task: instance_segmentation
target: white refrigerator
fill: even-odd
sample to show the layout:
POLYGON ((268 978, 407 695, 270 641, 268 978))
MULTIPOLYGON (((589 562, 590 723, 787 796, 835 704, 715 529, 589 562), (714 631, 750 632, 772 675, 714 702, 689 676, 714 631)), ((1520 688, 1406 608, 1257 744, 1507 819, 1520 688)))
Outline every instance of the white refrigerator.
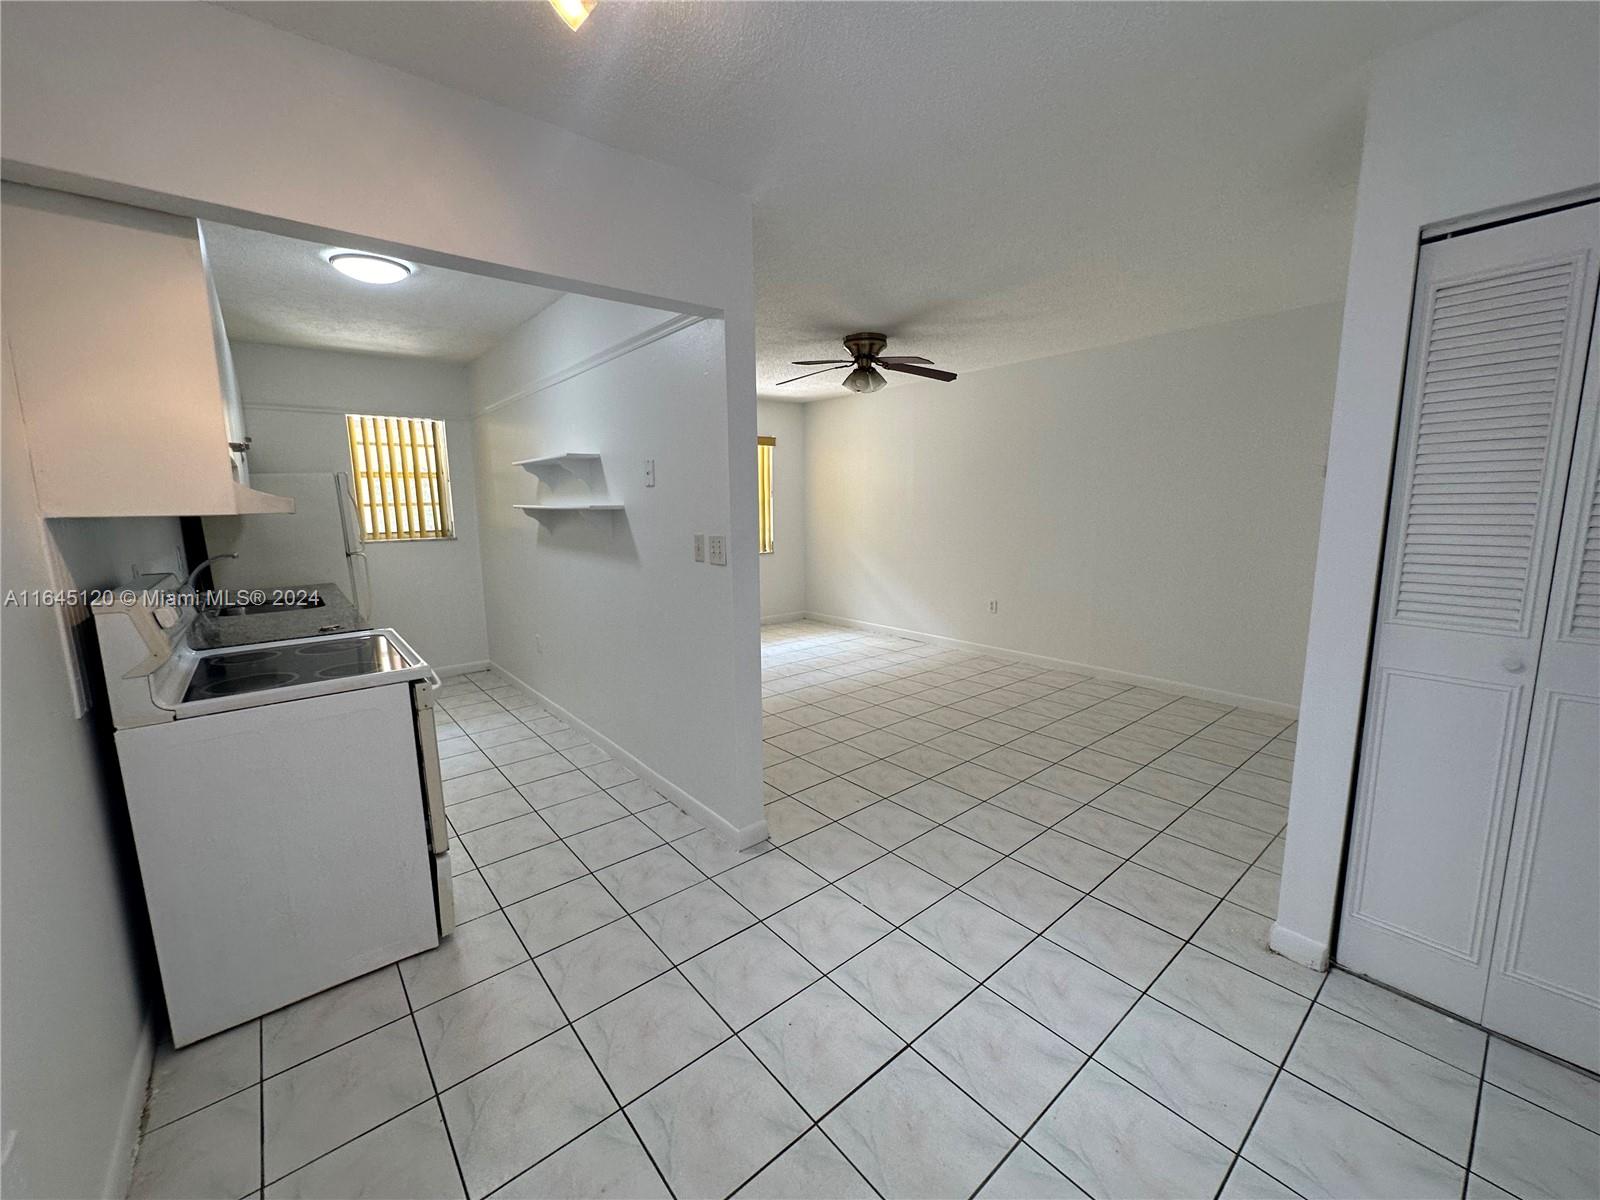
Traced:
POLYGON ((330 582, 342 587, 367 621, 372 621, 372 594, 361 532, 348 476, 342 473, 252 473, 252 486, 295 500, 295 512, 203 518, 208 553, 239 555, 212 564, 213 579, 219 588, 236 589, 271 588, 330 582))

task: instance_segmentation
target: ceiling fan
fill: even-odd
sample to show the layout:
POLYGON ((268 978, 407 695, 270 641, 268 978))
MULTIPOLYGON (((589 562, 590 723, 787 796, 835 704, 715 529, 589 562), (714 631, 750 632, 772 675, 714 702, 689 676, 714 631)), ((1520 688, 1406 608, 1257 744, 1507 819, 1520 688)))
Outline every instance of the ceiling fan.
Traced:
POLYGON ((781 381, 778 386, 847 367, 854 367, 842 382, 846 388, 857 393, 875 392, 886 385, 886 381, 876 368, 909 374, 947 382, 958 378, 955 373, 935 368, 929 359, 918 356, 881 356, 888 340, 885 334, 873 332, 858 332, 843 337, 843 344, 852 357, 845 360, 797 360, 792 365, 818 366, 822 369, 781 381))

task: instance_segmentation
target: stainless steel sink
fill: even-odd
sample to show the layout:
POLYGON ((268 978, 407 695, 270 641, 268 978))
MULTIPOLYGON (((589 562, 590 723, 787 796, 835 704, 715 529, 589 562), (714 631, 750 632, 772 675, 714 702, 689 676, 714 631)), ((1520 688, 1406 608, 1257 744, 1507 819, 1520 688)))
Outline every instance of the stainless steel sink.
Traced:
POLYGON ((320 596, 292 602, 248 604, 222 606, 215 610, 215 615, 222 617, 233 617, 308 610, 325 606, 325 601, 320 596))

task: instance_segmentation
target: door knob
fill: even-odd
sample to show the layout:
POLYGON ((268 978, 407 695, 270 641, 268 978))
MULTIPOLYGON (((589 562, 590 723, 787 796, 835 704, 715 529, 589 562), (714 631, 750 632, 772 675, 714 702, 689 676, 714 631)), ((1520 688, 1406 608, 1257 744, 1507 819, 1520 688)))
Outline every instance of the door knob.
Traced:
POLYGON ((1526 664, 1523 659, 1514 655, 1506 657, 1503 661, 1502 666, 1508 673, 1515 674, 1520 674, 1525 670, 1526 664))

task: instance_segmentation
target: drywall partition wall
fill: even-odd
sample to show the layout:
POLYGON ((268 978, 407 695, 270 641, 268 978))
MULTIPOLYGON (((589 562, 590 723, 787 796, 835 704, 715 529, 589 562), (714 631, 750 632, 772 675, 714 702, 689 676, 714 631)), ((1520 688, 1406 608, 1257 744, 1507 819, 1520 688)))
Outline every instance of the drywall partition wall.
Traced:
MULTIPOLYGON (((740 741, 743 710, 756 694, 730 689, 739 625, 731 568, 692 561, 692 533, 725 533, 729 514, 729 474, 722 456, 727 425, 716 397, 724 339, 721 321, 668 322, 666 314, 570 295, 559 300, 470 367, 477 421, 480 520, 490 656, 494 664, 615 749, 622 759, 713 829, 746 845, 765 836, 756 759, 740 741), (602 495, 625 506, 620 513, 562 513, 537 521, 512 507, 552 496, 569 500, 602 495), (600 465, 534 475, 514 462, 566 453, 600 454, 600 465), (646 486, 645 459, 655 460, 655 486, 646 486), (641 329, 673 329, 642 339, 641 329)), ((754 465, 754 428, 742 449, 754 465)), ((755 558, 753 539, 742 551, 755 558)))
MULTIPOLYGON (((721 317, 721 362, 702 399, 721 416, 717 436, 697 448, 736 498, 722 512, 732 537, 723 632, 727 650, 711 703, 728 717, 724 753, 759 792, 759 594, 755 557, 754 362, 752 226, 750 200, 691 176, 355 56, 330 49, 212 5, 91 3, 7 6, 0 48, 0 140, 4 177, 299 236, 388 249, 415 260, 721 317)), ((79 1139, 69 1152, 94 1157, 105 1147, 79 1139)))
POLYGON ((1337 337, 1338 308, 1326 305, 967 374, 955 383, 919 383, 807 405, 808 607, 812 612, 1075 663, 1256 703, 1290 708, 1298 694, 1337 337))
POLYGON ((566 296, 539 313, 543 320, 531 319, 472 364, 472 394, 478 404, 487 406, 530 395, 693 323, 697 318, 679 312, 613 302, 582 295, 566 296))
POLYGON ((1397 49, 1379 65, 1370 94, 1342 331, 1282 887, 1272 946, 1309 965, 1325 965, 1329 954, 1350 803, 1420 228, 1425 225, 1600 182, 1600 57, 1600 9, 1592 5, 1508 5, 1397 49))
POLYGON ((701 401, 722 415, 717 436, 699 441, 700 465, 729 488, 720 522, 730 534, 728 668, 708 702, 729 716, 725 751, 759 788, 759 587, 756 561, 753 236, 750 199, 684 173, 376 63, 280 31, 210 4, 36 4, 7 12, 0 52, 0 140, 6 177, 297 236, 384 249, 418 261, 473 270, 562 290, 720 318, 721 367, 701 401))
POLYGON ((5 176, 97 195, 200 215, 258 214, 282 232, 340 230, 403 248, 411 247, 633 298, 656 297, 713 310, 729 308, 751 290, 748 200, 673 168, 606 147, 560 128, 218 8, 179 3, 44 4, 6 13, 3 59, 5 176))
POLYGON ((774 552, 760 556, 761 614, 763 621, 800 618, 806 613, 805 405, 790 402, 759 400, 757 406, 757 433, 776 438, 773 473, 774 552))
MULTIPOLYGON (((0 656, 4 660, 0 760, 0 860, 0 938, 6 954, 0 985, 0 1037, 6 1049, 0 1081, 0 1124, 6 1147, 0 1190, 11 1196, 46 1197, 122 1196, 126 1193, 150 1060, 151 1039, 135 947, 139 939, 129 906, 139 904, 114 764, 94 717, 76 718, 53 609, 8 605, 0 622, 0 656)), ((37 513, 23 426, 7 362, 3 364, 3 536, 0 541, 4 587, 19 592, 57 587, 49 559, 56 552, 69 561, 75 581, 87 586, 121 579, 111 566, 125 556, 179 543, 176 521, 136 522, 138 539, 118 540, 123 521, 56 522, 67 530, 57 549, 37 513)))
MULTIPOLYGON (((375 624, 396 628, 437 669, 447 671, 484 664, 488 658, 479 545, 474 436, 466 366, 420 359, 236 342, 233 351, 251 444, 250 458, 253 472, 350 472, 344 413, 353 413, 445 419, 456 533, 455 539, 366 544, 374 604, 370 615, 375 624)), ((214 519, 210 523, 273 520, 271 515, 214 519)))

